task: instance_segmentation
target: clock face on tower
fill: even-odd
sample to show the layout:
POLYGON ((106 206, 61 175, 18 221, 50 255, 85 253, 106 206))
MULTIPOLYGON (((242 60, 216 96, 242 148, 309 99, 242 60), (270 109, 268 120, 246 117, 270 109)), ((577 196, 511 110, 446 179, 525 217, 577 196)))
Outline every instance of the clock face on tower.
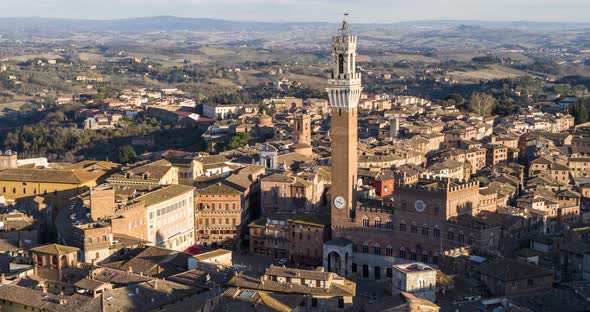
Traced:
POLYGON ((420 200, 416 200, 415 203, 415 208, 417 212, 424 212, 426 208, 426 203, 424 201, 420 200))
POLYGON ((346 204, 346 202, 345 198, 341 196, 337 196, 336 198, 335 196, 334 202, 333 200, 334 205, 337 209, 341 209, 345 208, 346 204))

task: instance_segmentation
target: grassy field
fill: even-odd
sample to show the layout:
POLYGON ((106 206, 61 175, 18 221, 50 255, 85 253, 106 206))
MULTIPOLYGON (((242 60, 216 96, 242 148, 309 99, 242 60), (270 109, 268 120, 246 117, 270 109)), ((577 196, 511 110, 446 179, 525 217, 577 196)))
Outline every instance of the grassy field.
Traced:
POLYGON ((61 58, 58 54, 54 53, 41 53, 37 54, 28 54, 10 57, 7 58, 8 61, 21 62, 36 58, 54 59, 58 59, 61 58))
POLYGON ((81 52, 78 55, 81 61, 93 63, 103 62, 115 59, 116 58, 109 58, 101 55, 97 53, 81 52))
POLYGON ((234 51, 233 51, 226 49, 219 48, 213 47, 202 47, 198 49, 198 53, 199 52, 207 56, 217 57, 230 55, 235 54, 234 51))
POLYGON ((301 82, 303 86, 314 88, 323 87, 326 83, 326 79, 325 77, 306 75, 288 73, 283 76, 292 81, 296 81, 301 82))
POLYGON ((519 77, 528 75, 526 72, 499 65, 493 65, 488 68, 474 71, 457 71, 448 73, 447 76, 460 81, 471 81, 488 80, 519 77))
POLYGON ((0 117, 4 116, 12 111, 18 111, 20 107, 26 103, 28 102, 23 100, 18 100, 16 101, 7 102, 3 103, 0 103, 0 117))
POLYGON ((221 87, 236 88, 237 88, 237 85, 235 83, 228 79, 221 79, 213 78, 215 79, 211 79, 210 82, 221 87))
POLYGON ((360 56, 357 61, 362 62, 381 62, 394 63, 402 61, 407 61, 429 63, 435 63, 439 62, 437 59, 421 55, 409 54, 393 53, 388 55, 370 56, 360 56))

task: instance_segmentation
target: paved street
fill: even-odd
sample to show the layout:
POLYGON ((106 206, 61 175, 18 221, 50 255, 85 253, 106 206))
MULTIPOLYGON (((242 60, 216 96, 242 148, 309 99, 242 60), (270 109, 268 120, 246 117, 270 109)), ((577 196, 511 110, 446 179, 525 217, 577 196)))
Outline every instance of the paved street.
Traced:
POLYGON ((262 274, 266 268, 272 264, 278 265, 278 260, 267 257, 256 255, 242 254, 242 251, 234 251, 233 256, 234 266, 238 268, 251 275, 257 276, 262 274))

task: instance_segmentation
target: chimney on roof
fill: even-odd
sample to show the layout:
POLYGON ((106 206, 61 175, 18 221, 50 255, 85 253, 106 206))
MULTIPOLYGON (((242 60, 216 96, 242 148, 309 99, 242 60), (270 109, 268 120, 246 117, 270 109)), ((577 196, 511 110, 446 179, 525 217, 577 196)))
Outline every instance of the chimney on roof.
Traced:
POLYGON ((128 268, 128 272, 131 273, 133 273, 133 269, 130 265, 128 268))

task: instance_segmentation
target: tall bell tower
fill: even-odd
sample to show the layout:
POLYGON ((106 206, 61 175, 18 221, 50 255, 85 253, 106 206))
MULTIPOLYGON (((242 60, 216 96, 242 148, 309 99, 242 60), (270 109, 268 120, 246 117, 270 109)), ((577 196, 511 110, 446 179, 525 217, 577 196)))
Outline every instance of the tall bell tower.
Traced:
POLYGON ((331 161, 332 165, 331 216, 332 227, 337 228, 349 224, 351 218, 354 218, 356 203, 357 165, 357 108, 362 89, 361 84, 361 74, 356 72, 356 57, 357 37, 352 34, 348 23, 345 18, 337 34, 333 36, 332 41, 333 51, 332 55, 333 71, 328 83, 327 91, 329 96, 331 119, 331 161))

